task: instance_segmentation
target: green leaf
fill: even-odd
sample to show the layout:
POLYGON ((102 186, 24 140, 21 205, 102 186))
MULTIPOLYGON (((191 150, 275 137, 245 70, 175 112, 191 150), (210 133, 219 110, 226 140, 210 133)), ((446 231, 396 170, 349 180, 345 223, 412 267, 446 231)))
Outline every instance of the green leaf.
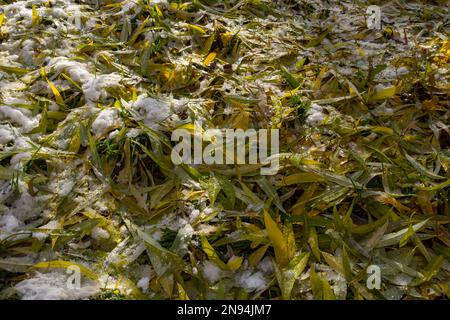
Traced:
POLYGON ((413 286, 419 285, 429 281, 438 274, 439 271, 444 260, 442 256, 435 256, 431 262, 426 267, 423 272, 423 277, 420 278, 413 281, 411 284, 413 286))
POLYGON ((172 274, 179 270, 181 270, 183 266, 183 261, 179 256, 172 252, 164 248, 155 240, 149 235, 136 227, 137 234, 145 243, 150 261, 156 273, 160 277, 167 276, 172 274))
POLYGON ((433 173, 419 163, 412 157, 405 153, 405 157, 412 166, 419 172, 425 176, 431 179, 447 179, 447 178, 433 173))
POLYGON ((330 26, 324 31, 316 38, 315 39, 311 39, 305 47, 308 48, 314 47, 322 43, 322 42, 328 35, 332 30, 333 28, 330 26))
POLYGON ((407 231, 404 235, 400 240, 399 245, 399 247, 401 247, 405 246, 410 238, 410 237, 414 235, 414 230, 410 224, 407 231))
POLYGON ((294 76, 283 66, 281 66, 281 71, 286 81, 292 89, 294 89, 300 86, 300 84, 294 76))
MULTIPOLYGON (((384 235, 380 241, 376 246, 377 247, 382 247, 394 245, 400 242, 401 239, 403 238, 410 228, 410 226, 408 226, 408 227, 396 232, 391 233, 384 235)), ((414 232, 416 232, 422 228, 427 224, 430 219, 429 217, 428 219, 427 219, 412 226, 413 233, 414 232)))
POLYGON ((296 280, 299 278, 301 274, 304 270, 307 264, 310 254, 309 252, 307 252, 296 255, 285 268, 280 268, 276 263, 275 268, 276 272, 276 277, 280 287, 282 294, 283 299, 287 300, 290 299, 292 290, 296 280))
POLYGON ((316 231, 314 227, 310 227, 309 232, 308 243, 315 258, 320 262, 321 260, 320 251, 318 243, 318 239, 316 231))

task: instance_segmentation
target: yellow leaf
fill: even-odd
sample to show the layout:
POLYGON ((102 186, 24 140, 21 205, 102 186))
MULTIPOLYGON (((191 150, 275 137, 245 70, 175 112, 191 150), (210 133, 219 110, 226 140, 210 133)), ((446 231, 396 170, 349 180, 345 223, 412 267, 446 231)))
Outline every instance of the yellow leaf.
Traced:
POLYGON ((394 134, 394 132, 392 128, 386 127, 377 126, 372 129, 373 132, 383 134, 390 135, 394 134))
POLYGON ((179 300, 190 300, 190 299, 181 284, 177 283, 177 286, 179 294, 179 300))
POLYGON ((135 87, 132 87, 132 100, 135 101, 137 100, 137 91, 135 87))
POLYGON ((200 131, 203 132, 203 128, 201 128, 198 126, 197 125, 197 129, 193 123, 189 123, 182 125, 176 128, 179 129, 184 129, 192 133, 194 133, 196 129, 200 131))
POLYGON ((206 40, 203 48, 202 51, 203 54, 207 54, 210 50, 211 48, 215 38, 213 34, 212 36, 208 37, 208 39, 206 40))
POLYGON ((260 261, 263 257, 267 250, 269 246, 270 245, 264 245, 258 249, 249 256, 249 266, 251 267, 255 267, 260 261))
POLYGON ((314 227, 311 227, 310 230, 308 240, 308 244, 309 244, 314 255, 316 259, 320 262, 321 260, 320 252, 319 248, 318 237, 316 231, 314 227))
POLYGON ((277 224, 272 218, 269 213, 265 209, 264 214, 264 220, 268 235, 269 238, 274 248, 275 252, 275 256, 278 263, 282 266, 288 265, 288 249, 287 244, 284 238, 282 233, 277 224))
POLYGON ((207 32, 204 29, 199 26, 191 24, 187 24, 186 26, 202 34, 204 34, 207 32))
POLYGON ((341 261, 339 260, 334 256, 333 255, 326 252, 322 252, 322 256, 323 256, 328 265, 336 271, 343 275, 345 275, 344 267, 343 266, 341 261))
POLYGON ((169 298, 172 296, 173 290, 173 286, 174 282, 173 275, 169 275, 171 276, 165 276, 158 278, 159 282, 165 293, 169 298))
POLYGON ((248 129, 248 127, 250 119, 250 113, 241 109, 242 110, 238 113, 234 114, 231 120, 231 122, 230 127, 238 129, 242 129, 244 130, 248 129))
POLYGON ((305 206, 308 201, 313 197, 315 190, 316 192, 317 185, 315 184, 311 184, 303 193, 300 197, 296 204, 295 203, 291 209, 292 213, 292 215, 300 215, 304 213, 305 211, 305 206))
POLYGON ((32 266, 35 268, 62 268, 66 269, 70 267, 75 266, 79 268, 81 272, 82 273, 89 278, 95 280, 98 278, 96 274, 88 268, 82 265, 73 262, 60 260, 55 260, 51 261, 45 262, 40 262, 32 266))
POLYGON ((237 270, 242 264, 243 260, 243 257, 232 257, 228 262, 226 265, 228 270, 233 271, 237 270))
POLYGON ((295 184, 306 183, 317 182, 324 181, 324 178, 317 174, 313 173, 306 172, 304 173, 296 173, 282 178, 282 180, 277 183, 277 186, 287 186, 295 184))
POLYGON ((43 79, 47 79, 47 75, 44 67, 41 67, 41 76, 43 79))
POLYGON ((366 54, 365 53, 358 45, 357 47, 357 51, 360 56, 361 57, 365 57, 366 54))
POLYGON ((1 13, 3 14, 0 14, 0 29, 3 24, 4 19, 5 15, 5 13, 1 13))
POLYGON ((150 18, 150 16, 148 16, 144 21, 140 23, 136 30, 131 37, 127 44, 128 46, 132 45, 136 41, 138 37, 143 31, 146 26, 147 23, 150 18))
POLYGON ((158 17, 162 19, 164 18, 163 14, 159 8, 158 5, 155 4, 154 7, 157 13, 158 17))
POLYGON ((57 103, 61 105, 64 105, 64 101, 60 93, 54 85, 48 80, 47 81, 55 97, 57 103))
POLYGON ((380 90, 378 91, 373 95, 372 95, 371 99, 376 100, 380 100, 389 98, 395 95, 396 91, 396 86, 392 86, 380 90))
POLYGON ((39 18, 37 10, 35 5, 33 5, 32 8, 32 25, 35 26, 39 24, 39 18))
POLYGON ((207 57, 206 57, 204 61, 204 65, 207 66, 214 60, 217 54, 218 53, 212 52, 210 53, 209 53, 207 57))
POLYGON ((77 127, 74 131, 74 133, 70 141, 68 149, 69 152, 78 152, 78 151, 80 147, 80 137, 78 128, 77 127))
POLYGON ((330 285, 325 277, 322 277, 321 279, 322 281, 323 289, 323 300, 336 300, 336 298, 332 289, 330 285))
POLYGON ((326 73, 327 70, 324 66, 320 71, 318 75, 314 81, 312 85, 312 90, 319 90, 321 86, 322 80, 324 77, 326 73))
POLYGON ((201 242, 203 251, 205 252, 209 259, 211 261, 221 268, 223 269, 227 269, 227 265, 222 261, 214 249, 209 243, 206 237, 203 235, 201 238, 201 242))

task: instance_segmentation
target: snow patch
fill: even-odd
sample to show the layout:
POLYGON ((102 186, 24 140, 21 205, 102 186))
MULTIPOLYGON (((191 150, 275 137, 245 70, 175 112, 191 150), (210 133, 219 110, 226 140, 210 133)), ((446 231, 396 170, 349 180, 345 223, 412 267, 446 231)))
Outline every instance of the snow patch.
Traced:
POLYGON ((307 117, 305 121, 308 125, 312 126, 316 126, 321 124, 325 118, 326 116, 323 112, 323 107, 317 104, 313 103, 312 103, 307 113, 307 117))
POLYGON ((107 239, 110 237, 110 234, 105 230, 99 227, 94 227, 91 232, 91 237, 96 240, 100 240, 107 239))
POLYGON ((137 100, 132 104, 132 108, 137 112, 143 121, 145 125, 146 125, 153 129, 157 129, 160 127, 160 123, 165 120, 170 116, 170 109, 168 103, 158 99, 146 97, 148 96, 144 94, 139 96, 138 96, 137 100))
POLYGON ((6 215, 4 215, 0 220, 0 230, 4 231, 8 233, 12 233, 13 232, 20 227, 23 223, 14 216, 10 214, 6 215))
POLYGON ((148 277, 144 277, 140 279, 137 283, 137 287, 141 289, 142 291, 146 291, 148 290, 150 278, 148 277))
POLYGON ((22 127, 24 132, 27 132, 39 125, 40 115, 33 117, 31 115, 31 111, 27 110, 19 110, 15 108, 8 106, 2 105, 4 106, 0 106, 0 111, 1 119, 5 119, 5 118, 10 120, 16 124, 22 127))
POLYGON ((64 71, 66 71, 73 80, 80 83, 86 100, 89 103, 95 102, 108 98, 107 88, 119 87, 122 77, 116 73, 104 74, 96 76, 87 70, 87 65, 82 63, 70 60, 64 57, 56 57, 50 63, 51 67, 54 68, 57 75, 64 71))
POLYGON ((267 281, 264 276, 262 272, 258 271, 253 273, 251 270, 246 270, 237 277, 237 281, 240 286, 245 289, 251 292, 263 289, 267 286, 267 281))
POLYGON ((222 270, 210 261, 206 260, 203 264, 203 268, 202 269, 204 277, 211 283, 214 283, 218 281, 221 277, 222 270))
POLYGON ((1 126, 0 129, 0 144, 6 144, 10 142, 10 141, 14 139, 14 137, 9 129, 5 126, 1 126))
POLYGON ((114 127, 122 125, 122 121, 119 117, 119 110, 114 108, 104 109, 100 112, 95 120, 92 124, 91 131, 95 134, 100 136, 104 134, 109 130, 114 127))
POLYGON ((59 272, 39 273, 38 271, 33 278, 27 279, 20 282, 14 287, 20 295, 22 300, 71 300, 86 299, 95 294, 100 290, 98 284, 92 281, 82 281, 80 288, 72 287, 67 284, 70 282, 69 275, 59 272))
POLYGON ((21 164, 23 161, 27 161, 31 159, 31 153, 29 152, 25 152, 23 153, 19 153, 12 156, 10 160, 10 164, 13 168, 18 169, 20 168, 21 164))

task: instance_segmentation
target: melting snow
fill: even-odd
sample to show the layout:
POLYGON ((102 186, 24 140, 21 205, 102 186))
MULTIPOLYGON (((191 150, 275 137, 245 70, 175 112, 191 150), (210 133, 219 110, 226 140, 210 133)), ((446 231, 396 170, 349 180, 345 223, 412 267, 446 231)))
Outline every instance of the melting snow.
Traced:
POLYGON ((218 281, 221 277, 222 270, 210 261, 206 260, 203 264, 203 268, 202 269, 204 277, 211 283, 214 283, 218 281))
POLYGON ((122 125, 122 121, 119 117, 119 110, 114 108, 110 108, 108 109, 104 109, 100 112, 95 120, 92 124, 91 130, 94 134, 99 135, 103 135, 112 128, 118 126, 122 125))
POLYGON ((171 115, 170 110, 168 103, 158 99, 148 97, 144 94, 139 96, 136 101, 132 105, 133 109, 141 116, 144 123, 151 128, 155 129, 159 128, 161 122, 167 119, 171 115))
POLYGON ((263 289, 267 286, 267 281, 264 276, 262 272, 258 271, 253 273, 254 272, 250 270, 246 270, 237 276, 236 280, 239 285, 245 289, 251 292, 253 291, 257 291, 263 289))
POLYGON ((105 230, 99 227, 94 227, 91 232, 91 237, 97 240, 108 239, 110 236, 110 234, 105 230))
POLYGON ((99 291, 99 287, 98 284, 92 281, 84 281, 82 280, 80 288, 72 287, 67 284, 70 282, 69 275, 61 272, 57 272, 41 273, 37 272, 35 277, 21 281, 14 287, 20 295, 23 300, 65 300, 86 299, 99 291))
POLYGON ((323 112, 323 107, 317 104, 313 103, 312 103, 307 113, 307 117, 305 121, 308 125, 312 126, 316 126, 322 123, 326 116, 323 112))
POLYGON ((33 117, 31 115, 31 111, 23 109, 16 109, 12 107, 8 106, 0 106, 0 115, 4 118, 9 119, 16 124, 22 127, 24 132, 27 132, 39 125, 40 115, 33 117))
POLYGON ((58 57, 51 60, 50 65, 55 71, 57 75, 64 71, 66 71, 73 80, 80 83, 86 100, 89 103, 96 102, 108 97, 107 88, 119 87, 122 77, 115 73, 96 75, 93 74, 87 70, 87 65, 76 61, 70 60, 65 57, 58 57))

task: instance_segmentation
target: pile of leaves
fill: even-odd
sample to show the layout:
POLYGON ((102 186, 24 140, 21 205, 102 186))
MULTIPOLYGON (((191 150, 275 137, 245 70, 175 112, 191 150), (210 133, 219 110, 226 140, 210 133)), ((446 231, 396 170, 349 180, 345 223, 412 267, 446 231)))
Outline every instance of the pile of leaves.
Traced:
POLYGON ((445 2, 297 0, 184 1, 142 0, 40 0, 2 1, 0 7, 0 248, 0 286, 1 298, 150 299, 434 299, 450 297, 450 137, 449 68, 450 64, 449 7, 445 2), (260 175, 260 165, 174 165, 171 160, 173 130, 183 128, 193 133, 197 128, 280 129, 280 168, 274 176, 260 175), (382 29, 367 29, 367 6, 375 4, 381 6, 382 29), (81 289, 68 287, 66 270, 75 267, 82 272, 81 289), (369 266, 379 267, 381 279, 379 288, 368 285, 369 266))

